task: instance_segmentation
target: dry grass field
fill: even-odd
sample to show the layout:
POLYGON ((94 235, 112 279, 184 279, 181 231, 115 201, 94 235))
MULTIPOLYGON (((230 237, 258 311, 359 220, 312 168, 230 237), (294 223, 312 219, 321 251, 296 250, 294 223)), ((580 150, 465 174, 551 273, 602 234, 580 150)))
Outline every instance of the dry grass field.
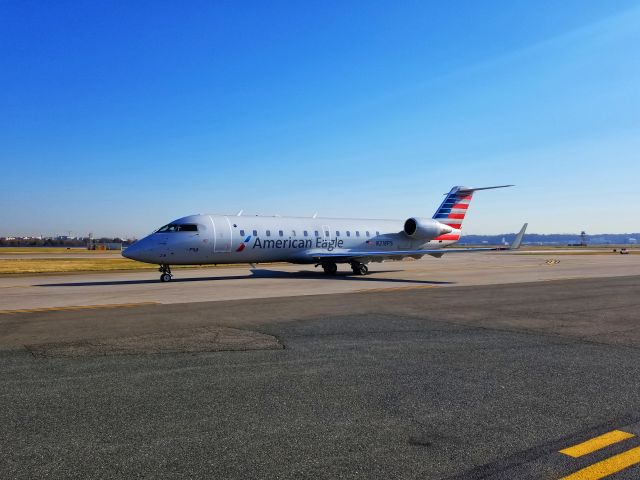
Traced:
POLYGON ((0 250, 0 254, 17 254, 15 255, 27 254, 31 255, 36 254, 52 254, 57 255, 62 254, 66 255, 73 254, 112 254, 116 256, 120 256, 120 250, 88 250, 84 248, 48 247, 2 247, 0 250))
POLYGON ((113 258, 39 258, 35 259, 7 258, 0 259, 0 274, 41 273, 95 271, 154 269, 158 267, 152 265, 138 262, 117 256, 113 258))

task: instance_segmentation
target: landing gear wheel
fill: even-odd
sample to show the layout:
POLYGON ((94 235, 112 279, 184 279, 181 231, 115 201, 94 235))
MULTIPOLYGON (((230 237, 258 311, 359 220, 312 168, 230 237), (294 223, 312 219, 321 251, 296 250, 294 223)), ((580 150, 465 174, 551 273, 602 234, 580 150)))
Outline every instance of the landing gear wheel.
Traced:
POLYGON ((353 273, 357 275, 366 275, 368 272, 368 268, 365 264, 359 263, 353 263, 352 266, 353 273))
POLYGON ((334 263, 327 263, 322 265, 322 267, 325 273, 329 275, 333 275, 336 274, 337 270, 337 265, 334 263))
POLYGON ((164 264, 160 265, 159 270, 161 272, 160 281, 163 282, 167 282, 171 281, 172 277, 171 269, 169 265, 165 265, 164 264))

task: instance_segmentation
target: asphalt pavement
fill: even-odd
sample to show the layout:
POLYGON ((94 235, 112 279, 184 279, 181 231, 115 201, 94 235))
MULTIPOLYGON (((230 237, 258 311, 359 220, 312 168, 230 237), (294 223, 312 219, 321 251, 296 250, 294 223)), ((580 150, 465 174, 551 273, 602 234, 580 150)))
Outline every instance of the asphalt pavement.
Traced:
POLYGON ((404 478, 408 479, 537 478, 588 478, 590 466, 611 470, 612 479, 640 479, 637 455, 640 413, 640 308, 640 276, 448 288, 419 288, 342 294, 7 314, 0 316, 0 452, 1 478, 404 478), (572 457, 560 451, 612 431, 621 431, 597 447, 581 447, 582 456, 572 457))

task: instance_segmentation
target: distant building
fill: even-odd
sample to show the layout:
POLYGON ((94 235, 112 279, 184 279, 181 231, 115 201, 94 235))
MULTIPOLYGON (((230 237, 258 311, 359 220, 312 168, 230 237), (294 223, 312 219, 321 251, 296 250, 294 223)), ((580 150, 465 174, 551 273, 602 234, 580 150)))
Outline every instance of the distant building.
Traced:
POLYGON ((580 237, 580 241, 575 243, 569 243, 568 246, 583 246, 581 247, 587 246, 587 235, 585 231, 581 231, 580 237))
POLYGON ((105 243, 92 242, 89 248, 91 250, 97 250, 101 251, 114 250, 121 251, 122 249, 122 243, 116 242, 103 242, 105 243))

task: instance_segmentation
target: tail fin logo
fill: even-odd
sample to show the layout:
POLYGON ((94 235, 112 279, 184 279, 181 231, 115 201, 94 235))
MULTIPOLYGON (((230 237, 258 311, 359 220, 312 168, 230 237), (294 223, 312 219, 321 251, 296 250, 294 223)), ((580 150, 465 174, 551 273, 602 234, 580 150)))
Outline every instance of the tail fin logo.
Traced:
POLYGON ((510 187, 514 185, 501 185, 489 187, 472 188, 457 186, 452 188, 436 212, 433 218, 444 224, 456 229, 460 229, 470 204, 474 192, 481 190, 487 190, 510 187))
POLYGON ((460 229, 472 199, 473 191, 468 191, 471 189, 464 189, 461 187, 454 187, 447 195, 445 199, 436 212, 433 218, 444 224, 456 229, 460 229))

